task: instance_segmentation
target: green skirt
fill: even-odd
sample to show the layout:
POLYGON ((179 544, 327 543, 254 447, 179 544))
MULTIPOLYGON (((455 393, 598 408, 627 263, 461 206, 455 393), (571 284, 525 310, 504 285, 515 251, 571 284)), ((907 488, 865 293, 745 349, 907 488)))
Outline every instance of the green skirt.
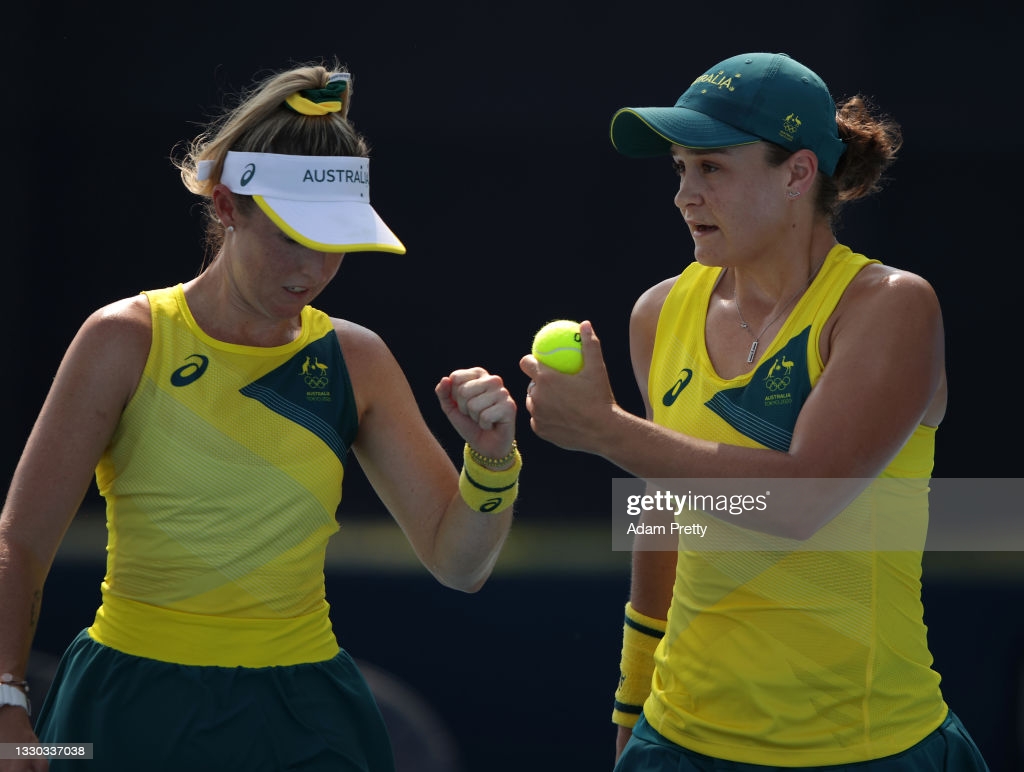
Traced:
POLYGON ((784 772, 791 769, 798 769, 802 772, 988 772, 988 767, 976 745, 958 718, 950 711, 944 721, 938 728, 912 747, 900 753, 875 760, 830 766, 786 768, 720 760, 691 751, 673 743, 652 728, 641 714, 631 736, 613 772, 784 772))
POLYGON ((386 727, 369 687, 345 650, 329 661, 290 666, 259 668, 186 666, 131 656, 96 642, 83 630, 65 652, 37 719, 36 731, 41 743, 92 743, 93 760, 52 760, 50 772, 122 771, 193 772, 204 770, 375 772, 394 772, 394 762, 386 727))

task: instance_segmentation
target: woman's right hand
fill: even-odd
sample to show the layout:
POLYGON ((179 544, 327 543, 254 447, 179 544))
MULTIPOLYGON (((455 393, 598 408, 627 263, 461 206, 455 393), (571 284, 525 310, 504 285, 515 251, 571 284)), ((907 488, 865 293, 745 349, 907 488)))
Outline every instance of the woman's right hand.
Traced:
POLYGON ((46 772, 49 767, 47 759, 30 757, 22 758, 9 758, 13 755, 12 751, 16 746, 37 744, 38 740, 34 732, 28 715, 24 709, 15 705, 0 706, 0 747, 6 750, 0 758, 0 772, 46 772))

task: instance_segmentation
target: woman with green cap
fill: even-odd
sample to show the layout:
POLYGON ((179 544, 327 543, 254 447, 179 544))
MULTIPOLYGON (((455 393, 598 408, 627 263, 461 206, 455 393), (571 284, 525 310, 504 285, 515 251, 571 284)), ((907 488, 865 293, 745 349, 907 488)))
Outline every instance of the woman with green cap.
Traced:
POLYGON ((675 480, 687 492, 740 490, 743 479, 760 481, 764 506, 724 513, 700 505, 685 513, 701 526, 667 541, 656 528, 637 531, 613 721, 619 726, 618 772, 781 769, 987 770, 980 753, 943 698, 926 639, 920 580, 936 431, 946 408, 943 326, 937 296, 925 279, 857 253, 837 240, 833 226, 841 205, 874 193, 901 144, 900 128, 859 96, 836 104, 819 76, 787 55, 758 52, 731 57, 700 73, 672 107, 621 108, 612 118, 611 143, 626 157, 670 157, 680 182, 674 199, 694 242, 693 261, 639 297, 630 325, 631 358, 648 414, 642 418, 619 408, 612 394, 598 339, 590 322, 581 323, 584 369, 568 377, 524 356, 520 366, 532 380, 526 400, 534 432, 560 446, 599 454, 654 489, 675 480))

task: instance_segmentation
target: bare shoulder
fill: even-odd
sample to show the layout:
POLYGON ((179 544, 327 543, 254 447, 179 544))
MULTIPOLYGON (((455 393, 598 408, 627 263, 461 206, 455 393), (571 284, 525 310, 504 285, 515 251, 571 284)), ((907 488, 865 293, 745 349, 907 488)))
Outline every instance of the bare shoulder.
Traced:
POLYGON ((332 317, 332 322, 341 346, 349 376, 352 381, 360 414, 391 389, 404 382, 404 376, 394 356, 381 336, 369 328, 347 320, 332 317))
POLYGON ((381 336, 369 328, 347 320, 332 317, 332 323, 337 334, 353 390, 361 429, 358 447, 366 451, 368 439, 376 435, 373 428, 382 420, 396 419, 416 404, 404 373, 392 352, 381 336))
POLYGON ((631 346, 635 349, 645 349, 653 346, 653 341, 661 311, 666 298, 679 277, 673 276, 658 283, 643 292, 634 304, 630 319, 630 332, 631 346))
POLYGON ((152 328, 148 299, 142 295, 116 301, 96 309, 82 323, 63 358, 53 388, 60 400, 87 398, 99 414, 105 408, 108 415, 117 415, 135 392, 147 362, 152 343, 152 328))
POLYGON ((830 321, 828 339, 844 331, 872 332, 881 335, 899 335, 905 337, 914 333, 925 334, 941 330, 942 325, 940 304, 935 290, 925 278, 912 272, 879 264, 871 264, 862 269, 846 289, 830 321))
POLYGON ((634 323, 645 324, 656 323, 667 296, 677 281, 678 276, 672 276, 658 283, 644 291, 634 304, 632 312, 632 319, 634 323))
POLYGON ((665 299, 670 291, 677 281, 679 277, 677 275, 665 279, 661 281, 644 291, 639 297, 634 305, 634 313, 647 314, 653 310, 657 315, 665 299))
POLYGON ((831 366, 838 356, 857 368, 859 378, 867 378, 866 370, 874 365, 882 369, 881 377, 891 386, 895 378, 902 379, 904 391, 908 391, 913 383, 923 384, 923 423, 936 426, 944 414, 946 401, 945 348, 942 314, 937 295, 930 282, 915 273, 879 264, 872 264, 863 268, 848 287, 830 320, 829 327, 821 339, 821 358, 831 366))
POLYGON ((337 335, 349 369, 356 368, 367 365, 382 356, 391 356, 390 351, 381 337, 375 332, 366 327, 344 319, 332 317, 331 321, 337 335))
POLYGON ((880 264, 871 264, 862 269, 850 284, 844 296, 843 303, 869 303, 877 307, 889 305, 896 307, 909 304, 916 310, 928 308, 938 311, 938 299, 933 287, 925 278, 912 272, 880 264))
POLYGON ((152 338, 152 324, 149 300, 142 294, 115 301, 103 306, 92 312, 82 325, 77 339, 80 343, 118 351, 123 355, 142 353, 143 362, 148 353, 152 338))
POLYGON ((647 417, 651 418, 651 410, 647 392, 647 385, 659 318, 666 298, 679 277, 675 276, 664 280, 647 289, 636 301, 632 311, 629 328, 630 356, 634 377, 643 399, 647 417))

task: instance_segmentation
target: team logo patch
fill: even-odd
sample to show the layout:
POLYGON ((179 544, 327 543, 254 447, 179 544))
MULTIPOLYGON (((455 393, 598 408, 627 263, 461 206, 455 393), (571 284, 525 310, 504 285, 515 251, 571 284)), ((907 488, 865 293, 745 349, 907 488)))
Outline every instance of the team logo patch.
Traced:
POLYGON ((807 360, 807 348, 810 331, 810 326, 791 339, 772 357, 763 362, 746 385, 718 392, 704 404, 738 432, 769 448, 784 451, 788 450, 798 415, 811 389, 807 360))
POLYGON ((301 368, 301 372, 305 383, 311 390, 323 390, 329 385, 328 366, 320 362, 316 355, 307 355, 305 358, 301 368))
POLYGON ((318 436, 332 449, 343 463, 354 435, 357 422, 353 400, 348 395, 349 384, 345 372, 343 358, 335 333, 331 331, 312 343, 301 352, 280 366, 240 389, 240 393, 263 404, 269 409, 295 423, 305 427, 318 436))
POLYGON ((797 115, 791 113, 783 119, 783 126, 779 133, 782 138, 789 142, 793 141, 798 131, 802 125, 802 122, 797 115))

